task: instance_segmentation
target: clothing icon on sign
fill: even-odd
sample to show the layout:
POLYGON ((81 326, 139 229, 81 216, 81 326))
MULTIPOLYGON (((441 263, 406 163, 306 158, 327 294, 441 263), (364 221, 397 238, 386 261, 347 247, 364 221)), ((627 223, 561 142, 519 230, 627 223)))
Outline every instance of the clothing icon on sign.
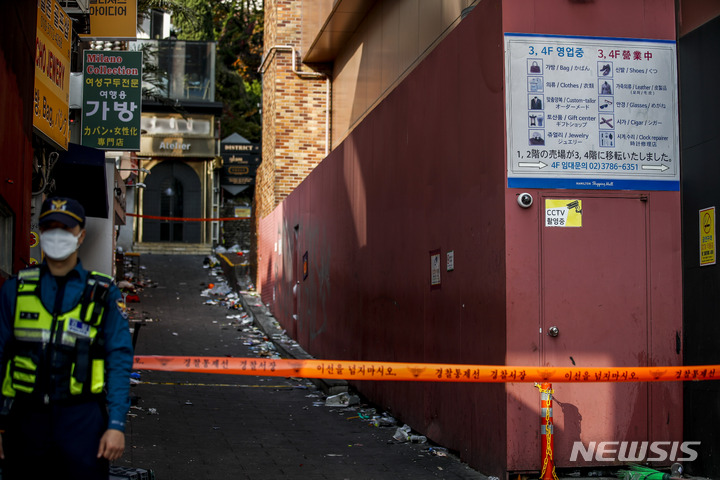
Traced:
POLYGON ((605 95, 612 95, 612 86, 608 81, 604 81, 600 86, 600 94, 605 95))
POLYGON ((538 96, 539 95, 535 95, 530 97, 530 109, 533 110, 542 110, 543 106, 543 104, 542 95, 538 96))
POLYGON ((540 76, 537 76, 533 77, 528 77, 528 91, 531 92, 542 92, 543 90, 543 78, 540 76))

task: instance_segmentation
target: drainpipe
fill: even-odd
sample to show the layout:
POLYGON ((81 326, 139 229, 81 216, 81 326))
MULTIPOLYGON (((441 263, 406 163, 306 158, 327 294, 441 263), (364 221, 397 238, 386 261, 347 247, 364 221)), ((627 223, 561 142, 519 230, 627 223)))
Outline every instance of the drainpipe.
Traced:
POLYGON ((296 64, 296 52, 295 47, 288 45, 273 45, 263 57, 261 64, 258 70, 259 73, 264 74, 266 63, 275 51, 290 51, 292 55, 292 72, 301 78, 326 78, 326 109, 325 132, 325 156, 329 154, 330 130, 330 77, 320 72, 306 72, 298 70, 296 64))

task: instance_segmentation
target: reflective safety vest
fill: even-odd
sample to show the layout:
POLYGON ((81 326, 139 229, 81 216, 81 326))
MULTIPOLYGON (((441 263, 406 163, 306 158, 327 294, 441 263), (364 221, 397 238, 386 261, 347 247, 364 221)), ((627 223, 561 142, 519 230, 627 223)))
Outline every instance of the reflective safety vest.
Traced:
POLYGON ((112 278, 98 272, 90 272, 80 302, 68 312, 54 315, 43 306, 39 293, 40 268, 29 268, 19 272, 13 332, 14 337, 8 346, 6 355, 7 361, 5 374, 2 385, 2 393, 5 397, 34 396, 46 404, 51 400, 81 399, 103 394, 105 380, 105 369, 103 341, 101 334, 109 289, 112 284, 112 278))

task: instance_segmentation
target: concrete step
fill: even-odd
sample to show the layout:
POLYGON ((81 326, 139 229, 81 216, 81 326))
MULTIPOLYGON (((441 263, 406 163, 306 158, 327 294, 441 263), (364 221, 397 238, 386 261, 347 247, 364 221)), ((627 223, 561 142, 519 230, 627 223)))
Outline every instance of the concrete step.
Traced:
POLYGON ((208 244, 185 243, 169 242, 143 242, 133 244, 133 252, 141 254, 160 254, 183 255, 211 255, 213 250, 212 245, 208 244))

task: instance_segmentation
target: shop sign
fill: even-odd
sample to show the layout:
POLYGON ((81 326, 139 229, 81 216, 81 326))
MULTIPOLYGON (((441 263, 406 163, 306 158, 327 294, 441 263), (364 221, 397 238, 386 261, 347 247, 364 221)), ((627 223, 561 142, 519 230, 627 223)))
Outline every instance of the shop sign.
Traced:
POLYGON ((84 34, 78 35, 84 39, 98 39, 135 40, 137 31, 137 0, 91 0, 89 8, 90 26, 90 34, 84 34))
POLYGON ((250 219, 252 214, 252 207, 246 206, 235 206, 234 209, 234 216, 237 218, 250 219))
POLYGON ((70 19, 57 0, 39 0, 38 5, 35 50, 35 71, 33 105, 33 126, 42 134, 61 148, 67 151, 69 136, 69 91, 71 39, 72 24, 70 19))
POLYGON ((153 137, 143 136, 141 139, 141 156, 171 157, 215 157, 215 141, 213 138, 201 137, 153 137))
POLYGON ((142 59, 142 52, 122 51, 88 51, 84 53, 83 73, 82 146, 110 150, 132 150, 136 151, 140 149, 140 130, 142 95, 141 87, 142 59))
POLYGON ((221 174, 221 184, 226 185, 254 185, 257 169, 261 162, 260 144, 241 143, 235 144, 221 143, 221 154, 223 161, 223 166, 221 174))

